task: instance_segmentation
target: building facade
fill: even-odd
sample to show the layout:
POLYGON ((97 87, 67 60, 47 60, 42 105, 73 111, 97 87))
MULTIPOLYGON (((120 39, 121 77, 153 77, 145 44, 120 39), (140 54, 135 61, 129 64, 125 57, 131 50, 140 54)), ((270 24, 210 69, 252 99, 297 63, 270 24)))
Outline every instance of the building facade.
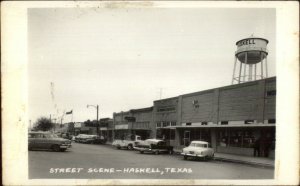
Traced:
POLYGON ((130 134, 140 135, 142 139, 153 138, 163 139, 176 150, 180 150, 189 144, 192 140, 202 140, 210 142, 216 152, 252 156, 254 155, 254 150, 259 152, 255 155, 274 158, 275 143, 276 109, 276 77, 273 77, 264 79, 238 84, 182 95, 175 97, 153 101, 153 107, 138 109, 133 109, 125 112, 113 113, 113 120, 114 129, 112 135, 114 139, 121 139, 130 134))
POLYGON ((192 140, 202 140, 210 142, 216 152, 253 156, 255 146, 260 139, 259 156, 274 157, 275 143, 275 136, 276 114, 275 110, 276 104, 276 77, 271 78, 239 84, 208 90, 187 94, 172 98, 162 100, 154 101, 154 122, 156 125, 156 133, 157 138, 161 138, 166 140, 177 149, 181 149, 189 144, 192 140))
POLYGON ((114 131, 114 139, 122 139, 126 137, 124 136, 131 135, 139 135, 143 139, 151 138, 155 137, 155 127, 153 124, 153 107, 147 107, 149 108, 134 109, 124 112, 114 113, 113 115, 114 131))
POLYGON ((113 119, 109 118, 101 118, 99 121, 99 135, 104 137, 108 142, 112 142, 113 140, 114 127, 113 123, 113 119))

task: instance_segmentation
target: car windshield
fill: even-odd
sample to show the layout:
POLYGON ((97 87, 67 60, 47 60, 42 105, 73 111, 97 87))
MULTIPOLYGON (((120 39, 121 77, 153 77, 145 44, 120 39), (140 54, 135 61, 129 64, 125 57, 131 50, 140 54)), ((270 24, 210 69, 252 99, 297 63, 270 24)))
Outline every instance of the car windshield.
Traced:
POLYGON ((196 147, 202 147, 207 148, 207 144, 196 144, 196 147))
POLYGON ((207 148, 207 144, 197 143, 191 143, 190 146, 195 147, 200 147, 207 148))

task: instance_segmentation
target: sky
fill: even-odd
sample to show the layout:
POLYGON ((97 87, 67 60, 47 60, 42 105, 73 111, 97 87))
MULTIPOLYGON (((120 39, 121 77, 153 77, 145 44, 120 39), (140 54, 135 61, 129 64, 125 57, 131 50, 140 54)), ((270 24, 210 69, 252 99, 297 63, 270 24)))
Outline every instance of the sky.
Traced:
POLYGON ((152 106, 154 100, 162 99, 199 91, 230 85, 232 79, 236 41, 246 38, 252 35, 268 39, 268 70, 269 78, 276 75, 275 63, 276 31, 276 14, 275 9, 269 9, 257 8, 253 9, 197 8, 59 8, 40 9, 36 8, 28 10, 28 85, 29 119, 34 122, 41 116, 55 118, 59 118, 66 112, 73 110, 73 115, 67 115, 63 116, 63 122, 79 122, 96 119, 96 109, 86 105, 99 105, 99 118, 112 117, 113 113, 152 106))

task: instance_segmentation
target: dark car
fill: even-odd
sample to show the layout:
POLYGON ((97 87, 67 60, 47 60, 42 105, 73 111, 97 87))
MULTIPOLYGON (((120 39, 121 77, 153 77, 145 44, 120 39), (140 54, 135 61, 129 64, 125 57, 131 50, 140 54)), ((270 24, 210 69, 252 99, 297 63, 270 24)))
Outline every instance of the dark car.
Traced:
POLYGON ((89 135, 88 137, 83 140, 82 139, 82 143, 93 144, 105 144, 106 142, 105 138, 102 136, 93 135, 89 135))
POLYGON ((29 132, 28 135, 28 148, 29 150, 36 149, 49 149, 55 151, 64 151, 71 147, 71 140, 64 139, 59 137, 55 134, 53 134, 49 132, 29 132))
POLYGON ((166 142, 162 140, 156 139, 147 139, 147 140, 139 142, 134 148, 134 149, 139 151, 141 153, 152 153, 156 154, 165 153, 173 154, 173 147, 166 144, 166 142))

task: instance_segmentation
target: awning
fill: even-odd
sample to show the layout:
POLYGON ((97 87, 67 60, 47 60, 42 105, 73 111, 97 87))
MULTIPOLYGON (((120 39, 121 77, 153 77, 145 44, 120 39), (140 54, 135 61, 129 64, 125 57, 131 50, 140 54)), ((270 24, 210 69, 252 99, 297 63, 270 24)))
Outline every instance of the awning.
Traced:
POLYGON ((277 125, 275 124, 247 124, 231 125, 222 125, 212 124, 214 125, 210 125, 194 126, 193 125, 187 126, 170 126, 162 128, 156 128, 159 129, 168 129, 177 128, 175 129, 180 128, 226 128, 243 127, 247 128, 256 127, 274 127, 277 125))

